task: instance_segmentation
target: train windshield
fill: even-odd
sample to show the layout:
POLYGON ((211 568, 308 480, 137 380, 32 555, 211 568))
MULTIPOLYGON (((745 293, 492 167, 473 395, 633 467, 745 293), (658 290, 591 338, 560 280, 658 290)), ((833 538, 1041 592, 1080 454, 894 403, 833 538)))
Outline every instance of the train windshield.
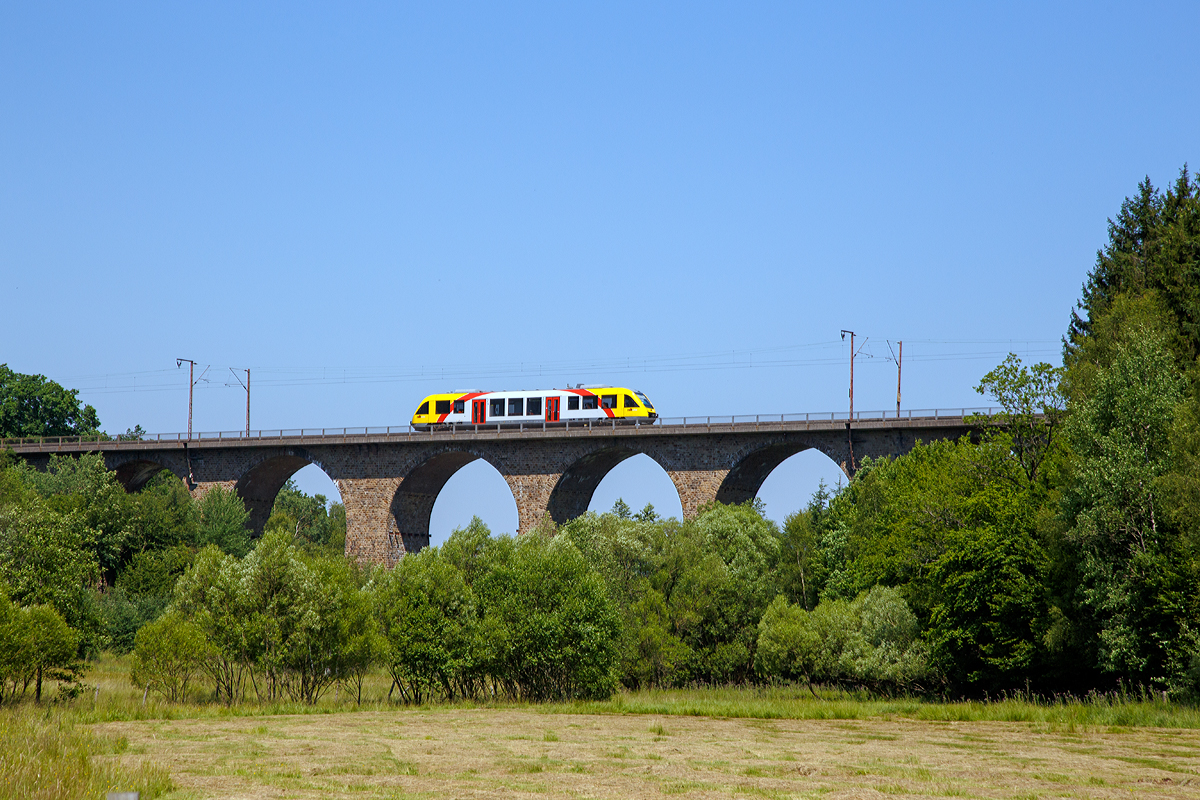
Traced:
POLYGON ((654 406, 645 394, 639 391, 635 393, 640 399, 645 407, 652 409, 654 406))

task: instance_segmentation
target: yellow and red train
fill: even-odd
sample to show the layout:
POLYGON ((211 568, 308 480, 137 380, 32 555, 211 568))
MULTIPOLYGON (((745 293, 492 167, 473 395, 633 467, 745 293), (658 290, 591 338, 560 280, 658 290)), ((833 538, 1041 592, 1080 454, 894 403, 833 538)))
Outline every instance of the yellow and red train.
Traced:
POLYGON ((569 422, 613 420, 628 423, 654 421, 658 415, 652 403, 642 392, 622 387, 582 386, 565 389, 434 394, 423 399, 412 419, 412 426, 421 429, 459 424, 515 425, 525 423, 565 424, 569 422))

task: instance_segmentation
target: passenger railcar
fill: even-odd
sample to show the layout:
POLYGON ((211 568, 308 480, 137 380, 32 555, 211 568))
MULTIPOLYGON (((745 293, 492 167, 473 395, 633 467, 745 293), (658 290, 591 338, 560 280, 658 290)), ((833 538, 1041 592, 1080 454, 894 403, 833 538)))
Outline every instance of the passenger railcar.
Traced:
POLYGON ((622 387, 578 386, 574 388, 543 390, 453 393, 431 395, 423 399, 412 419, 412 426, 421 429, 459 425, 515 425, 526 423, 566 424, 576 422, 615 420, 624 423, 653 422, 658 416, 652 403, 642 392, 622 387))

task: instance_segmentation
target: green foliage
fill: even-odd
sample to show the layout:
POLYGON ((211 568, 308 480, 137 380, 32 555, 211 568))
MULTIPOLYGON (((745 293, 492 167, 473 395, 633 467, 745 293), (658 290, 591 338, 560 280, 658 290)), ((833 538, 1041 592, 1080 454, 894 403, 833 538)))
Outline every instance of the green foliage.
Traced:
POLYGON ((14 372, 5 364, 0 364, 0 438, 87 435, 95 435, 99 430, 100 423, 94 408, 90 405, 80 406, 77 390, 68 390, 41 375, 28 375, 14 372))
POLYGON ((5 591, 0 586, 0 702, 25 693, 31 683, 35 686, 35 700, 41 701, 44 681, 75 682, 82 673, 82 665, 77 658, 79 634, 71 629, 55 609, 46 605, 23 607, 14 604, 5 591))
POLYGON ((254 608, 244 582, 242 564, 211 544, 199 552, 194 561, 176 583, 173 607, 200 629, 211 646, 203 666, 214 683, 217 699, 229 704, 239 701, 245 696, 246 681, 260 648, 254 608))
POLYGON ((121 654, 131 652, 134 646, 136 634, 143 625, 158 618, 166 608, 169 597, 148 595, 142 596, 131 596, 118 586, 101 595, 99 603, 105 626, 107 649, 114 653, 121 654))
POLYGON ((1118 346, 1112 366, 1098 370, 1094 396, 1076 403, 1067 431, 1076 457, 1072 482, 1065 495, 1064 506, 1071 525, 1070 539, 1079 549, 1083 603, 1098 634, 1098 665, 1107 672, 1143 681, 1164 677, 1165 645, 1179 635, 1178 609, 1188 580, 1180 569, 1179 541, 1165 523, 1161 483, 1170 466, 1170 441, 1176 406, 1182 396, 1182 382, 1161 334, 1142 328, 1118 346))
POLYGON ((756 666, 760 674, 770 678, 801 679, 809 683, 852 684, 891 691, 912 689, 929 674, 928 648, 919 638, 919 623, 897 590, 877 586, 850 601, 837 599, 822 601, 812 612, 788 603, 782 595, 775 599, 764 614, 759 625, 759 642, 756 666))
POLYGON ((266 526, 266 531, 286 530, 299 540, 307 544, 310 552, 344 552, 345 510, 341 504, 329 504, 326 497, 322 495, 309 496, 299 490, 293 481, 289 479, 276 496, 271 515, 266 526))
POLYGON ((750 679, 759 617, 779 588, 780 531, 751 504, 732 506, 711 503, 697 518, 681 525, 674 521, 651 521, 612 514, 587 514, 564 525, 558 535, 570 540, 604 579, 608 594, 615 600, 623 621, 620 641, 622 682, 632 687, 647 685, 679 685, 695 681, 716 682, 750 679))
POLYGON ((181 544, 165 549, 139 552, 134 555, 117 580, 117 586, 131 597, 142 598, 160 598, 168 601, 174 590, 175 583, 193 561, 194 555, 191 549, 181 544))
POLYGON ((1090 342, 1107 339, 1100 330, 1100 320, 1110 316, 1123 298, 1151 297, 1162 312, 1168 337, 1167 345, 1180 364, 1191 364, 1200 354, 1200 181, 1191 177, 1185 165, 1174 184, 1165 193, 1155 188, 1148 177, 1138 186, 1137 196, 1126 198, 1115 220, 1109 220, 1108 242, 1098 254, 1095 266, 1088 276, 1079 307, 1083 315, 1073 312, 1065 352, 1067 369, 1074 371, 1079 359, 1087 359, 1090 342))
POLYGON ((1003 363, 985 375, 976 389, 978 393, 989 396, 1001 404, 1003 412, 987 420, 987 424, 1003 426, 991 435, 1003 437, 1030 484, 1039 480, 1042 463, 1054 453, 1066 403, 1062 388, 1063 370, 1043 362, 1027 368, 1016 355, 1010 353, 1003 363))
POLYGON ((133 506, 131 524, 132 536, 127 547, 130 553, 163 550, 181 545, 192 547, 196 545, 197 514, 191 495, 180 479, 164 469, 153 476, 137 494, 132 496, 133 506))
POLYGON ((373 641, 364 626, 369 626, 368 600, 363 597, 356 570, 342 558, 307 560, 288 532, 278 531, 266 534, 251 553, 240 561, 209 544, 177 583, 172 609, 197 626, 211 646, 203 665, 215 683, 218 697, 230 704, 243 698, 248 678, 260 699, 272 701, 285 698, 312 704, 336 681, 360 677, 373 656, 373 641))
POLYGON ((830 513, 834 531, 845 540, 832 539, 844 558, 839 592, 824 591, 823 598, 844 599, 878 584, 899 588, 929 632, 937 662, 956 686, 973 692, 1017 685, 1037 676, 1048 604, 1044 588, 1048 558, 1037 534, 1040 494, 1033 491, 1021 464, 1012 455, 1008 438, 1001 436, 976 444, 967 440, 919 445, 899 459, 866 463, 854 480, 833 502, 830 513))
POLYGON ((137 632, 130 678, 135 686, 159 693, 171 702, 183 701, 186 697, 188 685, 205 662, 209 646, 201 629, 176 612, 171 612, 145 625, 137 632))
POLYGON ((476 625, 474 598, 463 578, 463 572, 436 548, 429 548, 405 557, 395 569, 380 574, 375 580, 372 594, 373 612, 381 636, 382 660, 404 700, 420 704, 439 691, 448 698, 472 694, 471 680, 475 674, 474 664, 476 625))
POLYGON ((38 499, 26 504, 0 507, 0 580, 8 586, 14 601, 23 606, 47 604, 55 608, 68 624, 82 635, 84 649, 93 649, 101 644, 103 623, 93 589, 100 574, 94 547, 96 532, 85 525, 82 516, 76 512, 64 515, 56 513, 38 499))
POLYGON ((210 544, 217 546, 223 551, 240 558, 246 555, 251 549, 250 532, 247 526, 250 516, 240 496, 234 490, 219 486, 209 489, 197 505, 199 521, 196 537, 196 544, 201 547, 210 544))
POLYGON ((95 531, 92 547, 102 571, 109 576, 113 576, 121 562, 129 541, 133 539, 132 524, 132 502, 111 471, 106 468, 101 453, 91 453, 73 457, 51 455, 46 471, 40 471, 23 464, 19 468, 23 481, 43 498, 48 508, 63 515, 77 514, 85 526, 95 531))
POLYGON ((822 520, 827 510, 830 493, 822 480, 806 508, 788 515, 785 519, 780 538, 779 577, 780 587, 792 602, 802 605, 807 611, 817 602, 817 577, 824 572, 820 557, 822 546, 822 520))
POLYGON ((578 698, 585 699, 608 698, 616 688, 617 639, 621 621, 599 575, 590 568, 579 551, 566 538, 529 535, 514 541, 505 537, 489 547, 488 569, 474 587, 479 602, 483 670, 513 697, 537 700, 578 698))
POLYGON ((610 512, 619 519, 624 520, 629 520, 632 516, 632 512, 629 506, 622 498, 618 498, 615 502, 610 512))

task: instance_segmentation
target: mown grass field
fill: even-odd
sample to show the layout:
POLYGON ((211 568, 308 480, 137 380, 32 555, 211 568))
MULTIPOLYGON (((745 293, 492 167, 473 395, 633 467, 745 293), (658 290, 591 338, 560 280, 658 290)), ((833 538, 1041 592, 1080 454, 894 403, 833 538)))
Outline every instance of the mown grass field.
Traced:
POLYGON ((0 789, 5 797, 100 797, 115 788, 138 788, 146 798, 640 797, 868 797, 879 796, 1017 798, 1200 797, 1200 710, 1157 701, 1109 698, 1086 702, 1036 703, 1015 699, 989 703, 929 703, 913 700, 867 700, 830 692, 817 699, 803 687, 663 691, 622 694, 604 703, 529 705, 507 703, 432 705, 415 708, 386 704, 387 680, 380 675, 370 682, 361 707, 341 693, 327 695, 317 707, 246 704, 231 709, 209 703, 165 705, 129 686, 124 660, 103 660, 88 678, 94 690, 69 703, 37 708, 28 703, 1 711, 0 789))

